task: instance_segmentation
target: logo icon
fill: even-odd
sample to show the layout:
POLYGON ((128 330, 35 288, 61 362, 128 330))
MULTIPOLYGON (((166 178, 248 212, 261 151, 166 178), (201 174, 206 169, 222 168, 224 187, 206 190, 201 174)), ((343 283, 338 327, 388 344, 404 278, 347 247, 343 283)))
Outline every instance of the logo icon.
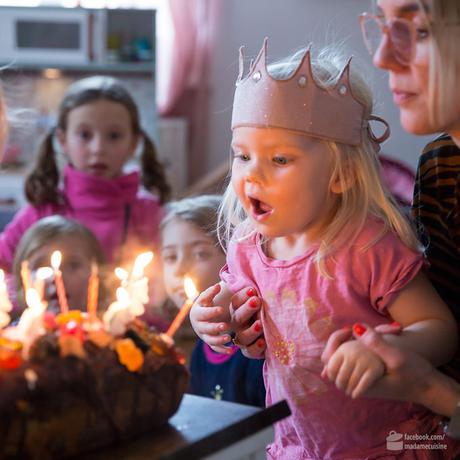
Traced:
POLYGON ((387 447, 387 449, 393 451, 402 450, 404 446, 403 439, 403 434, 397 432, 393 430, 392 429, 386 439, 387 447))

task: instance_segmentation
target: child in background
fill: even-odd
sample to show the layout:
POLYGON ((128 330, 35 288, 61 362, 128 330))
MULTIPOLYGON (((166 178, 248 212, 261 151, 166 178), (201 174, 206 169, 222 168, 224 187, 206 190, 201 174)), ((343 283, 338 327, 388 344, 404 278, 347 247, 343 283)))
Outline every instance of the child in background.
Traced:
POLYGON ((0 265, 9 271, 19 241, 26 230, 36 221, 46 216, 57 214, 77 220, 90 229, 98 238, 108 262, 119 261, 124 248, 124 255, 128 255, 128 249, 135 247, 151 248, 158 238, 158 228, 162 215, 162 203, 167 200, 170 190, 162 164, 158 160, 153 143, 141 128, 138 110, 131 96, 118 80, 110 77, 97 76, 79 80, 70 86, 60 105, 56 128, 49 132, 41 144, 35 166, 25 181, 25 193, 30 204, 19 211, 0 237, 0 265), (123 166, 133 156, 139 141, 143 141, 140 172, 123 173, 123 166), (53 142, 55 136, 67 161, 61 178, 57 165, 53 142))
MULTIPOLYGON (((350 69, 350 65, 338 49, 326 49, 312 62, 309 52, 296 55, 267 69, 265 44, 246 78, 242 76, 242 60, 234 98, 232 125, 232 149, 234 153, 231 178, 220 214, 228 240, 227 266, 221 271, 222 282, 199 295, 191 313, 192 324, 200 337, 205 335, 210 345, 221 346, 230 339, 226 331, 231 294, 245 287, 254 287, 263 302, 261 317, 266 345, 264 373, 267 406, 287 398, 293 414, 275 425, 275 440, 268 448, 268 457, 274 459, 344 459, 389 458, 385 440, 391 431, 410 435, 441 434, 440 419, 422 407, 394 401, 355 399, 366 382, 375 381, 384 374, 385 368, 379 357, 356 341, 344 343, 322 373, 321 354, 332 331, 359 322, 375 325, 396 320, 404 327, 400 336, 385 335, 386 340, 400 347, 416 351, 437 365, 449 360, 455 350, 457 337, 453 317, 421 271, 423 260, 419 244, 412 230, 380 182, 377 156, 379 145, 389 133, 377 139, 370 126, 370 120, 382 120, 372 115, 372 96, 363 80, 350 69), (201 313, 211 306, 207 318, 201 313), (221 309, 228 312, 224 319, 221 309)), ((432 458, 428 450, 398 452, 398 458, 432 458)), ((444 458, 454 458, 460 447, 445 439, 444 458)))
MULTIPOLYGON (((17 287, 18 285, 17 301, 22 310, 26 307, 21 272, 22 262, 27 260, 32 280, 34 279, 36 271, 39 267, 50 266, 51 254, 56 250, 60 250, 63 256, 60 268, 63 276, 68 304, 70 308, 86 311, 88 279, 94 262, 100 269, 104 263, 104 257, 101 246, 91 231, 76 221, 55 215, 44 218, 35 223, 25 232, 18 245, 13 264, 13 271, 17 287)), ((48 309, 55 312, 59 312, 59 307, 54 282, 47 282, 44 295, 48 303, 48 309)), ((99 306, 106 307, 109 301, 104 288, 104 282, 99 282, 99 306)), ((102 273, 98 275, 103 279, 102 273)))
MULTIPOLYGON (((164 283, 169 297, 179 309, 186 299, 183 285, 185 275, 190 276, 196 285, 197 289, 202 290, 216 283, 219 278, 219 271, 225 263, 225 255, 217 240, 216 226, 218 210, 222 197, 213 195, 205 195, 173 202, 168 205, 168 212, 161 224, 161 237, 164 283)), ((264 406, 265 392, 262 375, 263 360, 251 360, 243 356, 237 347, 233 346, 229 354, 215 353, 204 341, 198 340, 193 350, 190 365, 191 376, 190 393, 249 405, 264 406)))

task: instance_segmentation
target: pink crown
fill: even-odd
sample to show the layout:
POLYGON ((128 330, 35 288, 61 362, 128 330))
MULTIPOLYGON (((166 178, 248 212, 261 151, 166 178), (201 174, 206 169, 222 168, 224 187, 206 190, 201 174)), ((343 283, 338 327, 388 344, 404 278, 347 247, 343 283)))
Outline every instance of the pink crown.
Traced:
POLYGON ((274 78, 268 73, 266 64, 267 38, 265 38, 263 45, 254 63, 251 63, 248 75, 243 78, 244 64, 242 47, 239 56, 239 70, 234 99, 232 119, 232 129, 243 126, 282 128, 300 132, 307 135, 351 145, 358 145, 362 142, 363 129, 369 124, 364 118, 364 105, 353 96, 349 81, 349 71, 351 58, 343 69, 335 86, 328 89, 320 87, 313 76, 311 67, 310 48, 306 51, 296 71, 287 79, 279 80, 274 78))

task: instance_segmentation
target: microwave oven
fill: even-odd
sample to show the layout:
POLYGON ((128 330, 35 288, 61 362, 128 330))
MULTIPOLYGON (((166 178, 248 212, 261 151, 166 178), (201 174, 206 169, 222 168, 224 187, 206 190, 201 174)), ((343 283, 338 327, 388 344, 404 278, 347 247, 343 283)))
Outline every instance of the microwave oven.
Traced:
POLYGON ((105 38, 103 17, 98 10, 87 10, 79 8, 35 8, 13 7, 0 7, 0 28, 2 32, 2 39, 0 43, 0 60, 2 64, 23 65, 43 64, 45 62, 49 64, 57 63, 65 65, 85 65, 101 60, 105 45, 105 38))

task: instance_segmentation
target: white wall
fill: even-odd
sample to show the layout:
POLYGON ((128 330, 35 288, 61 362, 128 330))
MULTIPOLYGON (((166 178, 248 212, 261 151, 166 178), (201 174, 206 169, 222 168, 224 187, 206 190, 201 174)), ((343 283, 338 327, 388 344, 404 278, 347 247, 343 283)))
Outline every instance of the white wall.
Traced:
POLYGON ((358 14, 370 8, 371 0, 221 0, 222 7, 221 18, 211 65, 211 92, 209 126, 208 155, 206 170, 211 170, 228 158, 231 133, 230 134, 231 107, 236 77, 238 73, 238 47, 244 43, 247 57, 255 57, 260 49, 264 36, 269 37, 269 59, 278 59, 311 42, 321 45, 329 42, 333 39, 345 39, 348 47, 368 71, 375 95, 379 104, 375 112, 388 120, 392 129, 392 136, 383 146, 382 151, 400 159, 414 168, 416 167, 418 155, 429 138, 412 136, 403 131, 399 123, 399 112, 393 104, 385 73, 372 67, 370 57, 363 44, 359 27, 358 14))

